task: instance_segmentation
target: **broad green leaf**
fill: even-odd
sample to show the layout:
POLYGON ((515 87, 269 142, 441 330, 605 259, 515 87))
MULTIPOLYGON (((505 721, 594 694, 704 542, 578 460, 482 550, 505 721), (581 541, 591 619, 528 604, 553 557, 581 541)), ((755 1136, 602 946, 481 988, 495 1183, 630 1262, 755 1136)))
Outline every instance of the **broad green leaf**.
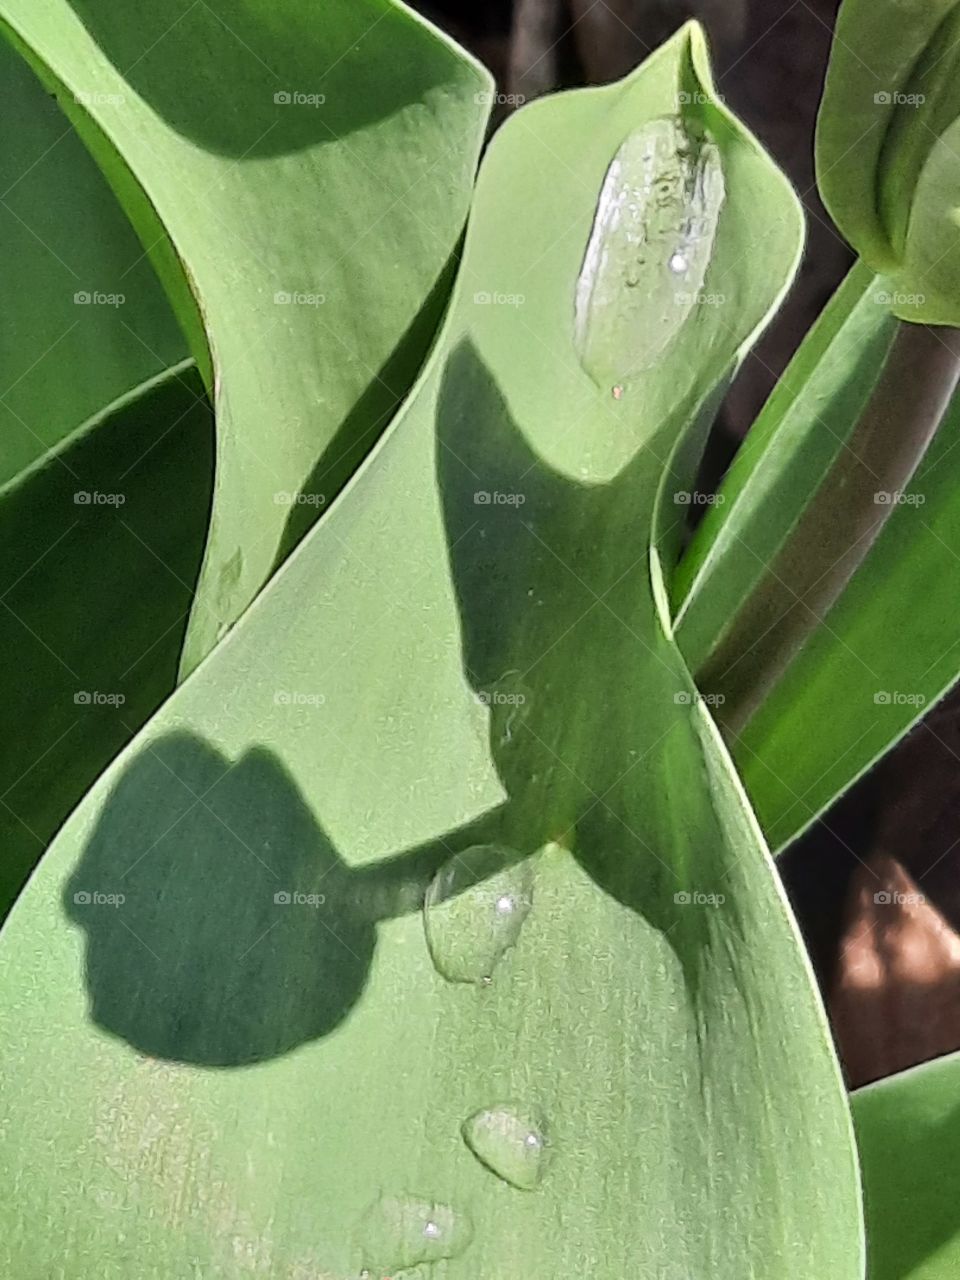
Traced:
POLYGON ((785 288, 800 241, 799 206, 780 174, 711 95, 700 28, 688 27, 623 84, 539 101, 500 131, 484 163, 459 283, 441 341, 411 401, 343 495, 233 631, 106 774, 64 829, 0 935, 4 965, 0 1168, 11 1186, 0 1239, 7 1271, 46 1274, 72 1258, 75 1279, 204 1277, 394 1275, 433 1257, 448 1280, 567 1275, 860 1280, 862 1269, 858 1184, 846 1102, 804 952, 728 759, 671 638, 651 528, 692 473, 672 474, 666 462, 785 288), (669 399, 657 371, 637 368, 637 344, 664 307, 667 265, 691 225, 678 198, 707 146, 716 146, 725 189, 702 289, 729 295, 729 308, 691 308, 663 355, 676 391, 669 399), (631 226, 648 250, 636 285, 580 276, 605 258, 588 250, 598 226, 617 255, 631 226), (690 135, 679 156, 610 171, 667 120, 690 135), (607 312, 578 325, 578 285, 607 312), (599 349, 620 396, 585 370, 599 349), (607 215, 610 194, 621 200, 627 225, 607 215), (703 360, 689 359, 691 325, 703 360))
POLYGON ((0 254, 3 260, 4 304, 0 321, 0 485, 4 484, 114 400, 183 357, 187 349, 168 304, 137 239, 106 183, 60 110, 19 55, 0 40, 0 254))
POLYGON ((47 843, 99 774, 173 689, 192 592, 199 571, 212 491, 213 423, 196 369, 187 362, 145 385, 81 428, 0 492, 0 649, 4 654, 1 697, 6 731, 0 741, 0 913, 2 917, 47 843))
POLYGON ((863 1172, 870 1280, 952 1280, 960 1271, 960 1217, 957 1207, 960 1196, 960 1055, 954 1055, 922 1065, 859 1090, 851 1098, 863 1172))
POLYGON ((176 298, 198 360, 206 363, 206 345, 195 329, 195 306, 200 308, 213 361, 218 431, 217 485, 211 534, 184 662, 189 670, 232 624, 370 448, 419 369, 443 305, 450 261, 461 234, 491 93, 488 74, 407 9, 391 0, 243 0, 228 9, 199 0, 161 0, 145 8, 97 0, 1 0, 0 12, 17 40, 61 87, 62 98, 153 253, 165 253, 162 274, 171 289, 171 245, 186 266, 195 301, 176 298))
POLYGON ((817 133, 818 182, 827 208, 844 235, 875 271, 886 273, 894 280, 893 313, 913 321, 934 324, 960 324, 960 165, 956 152, 960 106, 957 75, 960 64, 960 7, 952 0, 845 0, 839 13, 817 133))

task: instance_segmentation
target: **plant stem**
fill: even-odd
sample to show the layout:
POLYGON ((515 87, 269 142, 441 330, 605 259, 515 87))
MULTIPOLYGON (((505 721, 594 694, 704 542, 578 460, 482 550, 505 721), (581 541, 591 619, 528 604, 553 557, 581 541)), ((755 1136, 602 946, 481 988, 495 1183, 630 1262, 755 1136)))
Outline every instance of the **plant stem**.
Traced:
POLYGON ((727 737, 739 735, 843 591, 877 539, 924 456, 960 379, 960 334, 956 330, 900 323, 879 379, 857 425, 814 496, 710 658, 697 675, 702 690, 718 696, 718 718, 727 737))

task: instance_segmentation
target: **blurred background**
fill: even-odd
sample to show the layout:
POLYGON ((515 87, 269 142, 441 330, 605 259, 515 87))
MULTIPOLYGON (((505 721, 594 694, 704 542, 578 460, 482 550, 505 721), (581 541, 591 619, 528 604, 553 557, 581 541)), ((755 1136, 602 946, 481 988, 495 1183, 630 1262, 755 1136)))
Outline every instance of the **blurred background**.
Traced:
MULTIPOLYGON (((960 698, 951 695, 825 817, 780 858, 779 865, 820 981, 848 1082, 852 1088, 960 1047, 960 698), (884 891, 912 899, 902 905, 876 904, 876 894, 884 891)), ((839 0, 473 0, 411 0, 414 6, 470 49, 495 73, 502 95, 526 100, 555 89, 607 82, 627 74, 689 17, 699 18, 710 36, 719 93, 767 147, 801 195, 807 214, 807 248, 800 276, 783 310, 748 360, 727 398, 710 442, 702 488, 717 484, 758 411, 795 350, 851 264, 850 251, 832 226, 816 194, 813 163, 814 126, 839 0)), ((504 102, 497 109, 497 124, 513 108, 504 102)))

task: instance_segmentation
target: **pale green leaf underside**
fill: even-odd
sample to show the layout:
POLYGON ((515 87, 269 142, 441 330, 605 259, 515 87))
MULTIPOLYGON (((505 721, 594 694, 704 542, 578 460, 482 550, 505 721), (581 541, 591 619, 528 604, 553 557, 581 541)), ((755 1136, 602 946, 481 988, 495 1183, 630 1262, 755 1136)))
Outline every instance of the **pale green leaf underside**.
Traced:
POLYGON ((184 264, 207 333, 196 333, 193 299, 177 302, 202 366, 213 357, 218 431, 217 486, 211 534, 184 666, 191 668, 235 619, 351 473, 407 390, 423 359, 442 307, 447 267, 461 234, 490 95, 488 75, 407 9, 391 0, 247 0, 226 10, 205 0, 163 0, 144 9, 96 0, 3 0, 0 11, 20 42, 61 86, 64 101, 152 252, 163 255, 168 288, 174 288, 168 239, 184 264))
POLYGON ((8 482, 108 404, 186 355, 186 344, 140 244, 106 183, 60 110, 19 56, 0 38, 0 253, 3 263, 4 306, 0 312, 0 486, 8 482))
POLYGON ((960 1271, 960 1218, 957 1211, 960 1184, 960 1055, 952 1055, 923 1065, 854 1092, 851 1100, 863 1172, 870 1280, 952 1280, 960 1271))
POLYGON ((349 1277, 374 1253, 385 1275, 428 1253, 426 1238, 457 1254, 436 1271, 452 1280, 571 1275, 669 1280, 859 1280, 862 1274, 858 1187, 846 1103, 810 974, 759 834, 653 598, 664 593, 647 550, 656 494, 668 453, 785 286, 800 238, 797 201, 755 143, 712 107, 704 115, 722 155, 728 193, 704 285, 735 299, 722 318, 701 307, 693 320, 709 372, 698 379, 683 327, 669 358, 675 396, 658 370, 617 400, 576 359, 574 296, 606 169, 630 132, 674 111, 704 55, 698 28, 687 28, 624 84, 536 103, 505 126, 485 161, 453 309, 427 375, 373 457, 236 629, 106 775, 64 830, 3 931, 0 954, 17 960, 3 981, 3 1172, 19 1191, 0 1239, 9 1271, 55 1269, 67 1244, 77 1280, 183 1274, 349 1277), (485 839, 533 856, 532 909, 488 985, 447 981, 433 966, 418 906, 432 872, 453 853, 485 839), (463 1140, 470 1117, 508 1105, 549 1133, 550 1162, 532 1190, 499 1179, 463 1140), (771 232, 757 253, 757 209, 771 232), (522 294, 520 306, 474 297, 522 294), (66 1192, 86 1187, 82 1215, 66 1192))

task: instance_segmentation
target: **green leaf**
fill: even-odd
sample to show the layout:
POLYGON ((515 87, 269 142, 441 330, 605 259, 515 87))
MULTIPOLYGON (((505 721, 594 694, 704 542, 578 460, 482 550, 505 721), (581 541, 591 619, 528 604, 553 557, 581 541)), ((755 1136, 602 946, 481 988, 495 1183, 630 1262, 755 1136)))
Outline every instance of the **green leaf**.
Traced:
POLYGON ((691 668, 698 672, 714 664, 738 614, 731 602, 745 602, 769 573, 770 566, 849 437, 877 381, 897 324, 877 295, 883 296, 880 283, 866 266, 857 263, 799 349, 749 433, 723 481, 716 503, 709 506, 673 578, 671 590, 677 639, 691 668))
MULTIPOLYGON (((4 0, 0 11, 18 38, 82 107, 71 112, 148 245, 170 256, 166 236, 187 267, 195 303, 177 298, 185 327, 194 332, 193 308, 200 307, 214 364, 218 431, 218 475, 209 547, 183 666, 191 669, 238 616, 351 473, 416 377, 444 301, 448 266, 461 233, 490 98, 489 76, 414 15, 391 0, 327 0, 321 17, 306 0, 254 0, 223 17, 207 4, 162 0, 145 15, 104 0, 4 0)), ((205 364, 206 342, 195 332, 195 356, 205 364)))
POLYGON ((0 40, 0 252, 3 256, 5 300, 0 323, 0 485, 5 484, 108 404, 183 357, 187 347, 142 248, 107 185, 62 113, 18 54, 0 40))
POLYGON ((818 183, 826 205, 843 234, 874 270, 892 276, 894 314, 918 323, 960 324, 960 163, 956 158, 960 96, 957 87, 960 64, 960 7, 952 0, 845 0, 839 12, 817 132, 818 183))
MULTIPOLYGON (((70 99, 80 94, 84 110, 72 113, 149 246, 169 251, 166 236, 185 265, 213 357, 218 431, 217 487, 210 540, 184 661, 189 670, 238 617, 369 449, 418 372, 443 306, 450 261, 461 235, 490 98, 488 74, 408 10, 390 0, 326 0, 321 11, 304 0, 246 0, 226 13, 197 0, 161 0, 144 11, 102 0, 2 0, 0 14, 70 99)), ((194 305, 179 298, 184 324, 192 330, 194 305)), ((206 346, 195 333, 194 355, 205 362, 206 346)))
POLYGON ((960 586, 960 510, 956 501, 960 404, 956 397, 921 467, 876 544, 832 610, 738 740, 735 751, 742 775, 771 846, 778 850, 817 817, 903 735, 955 683, 960 665, 952 603, 960 586))
POLYGON ((773 870, 722 746, 670 637, 652 530, 690 475, 667 467, 701 409, 785 288, 800 241, 800 208, 781 175, 711 95, 700 28, 688 27, 623 84, 536 102, 504 126, 485 159, 460 279, 442 339, 414 397, 344 494, 233 631, 102 779, 62 833, 6 925, 0 947, 17 961, 0 980, 4 1019, 1 1170, 19 1189, 0 1237, 8 1271, 51 1270, 69 1247, 77 1277, 233 1276, 246 1267, 276 1276, 391 1274, 436 1258, 449 1279, 573 1275, 859 1280, 862 1272, 859 1196, 847 1106, 811 976, 773 870), (731 304, 690 308, 664 354, 676 393, 667 404, 663 371, 636 368, 636 321, 663 313, 668 263, 687 237, 686 201, 705 146, 717 146, 726 190, 702 285, 731 304), (616 197, 651 250, 634 287, 605 280, 587 248, 598 226, 618 254, 624 229, 597 201, 616 197), (684 147, 647 173, 624 162, 683 105, 684 147), (596 307, 603 343, 578 324, 578 283, 596 307), (580 363, 601 345, 620 398, 580 363), (532 1138, 550 1149, 536 1171, 514 1144, 532 1138))
MULTIPOLYGON (((960 587, 960 509, 956 503, 960 398, 955 396, 911 485, 897 496, 885 528, 839 599, 731 747, 765 835, 774 850, 781 850, 882 756, 957 679, 960 657, 950 602, 960 587)), ((888 311, 889 283, 858 265, 799 350, 720 489, 722 501, 709 512, 677 572, 673 586, 677 637, 686 658, 702 682, 737 663, 723 648, 736 617, 729 601, 749 598, 852 431, 869 394, 876 389, 894 332, 888 311)), ((789 583, 784 583, 784 608, 790 603, 789 583)), ((749 655, 740 660, 749 676, 749 655)))
POLYGON ((99 774, 173 689, 192 593, 199 570, 212 491, 213 422, 195 367, 185 363, 141 388, 91 421, 0 491, 0 648, 5 656, 1 694, 8 731, 0 744, 0 918, 4 915, 47 843, 99 774))
POLYGON ((956 1210, 960 1193, 960 1103, 960 1055, 954 1055, 922 1065, 854 1092, 851 1100, 863 1172, 870 1280, 951 1280, 960 1271, 960 1219, 956 1210))

